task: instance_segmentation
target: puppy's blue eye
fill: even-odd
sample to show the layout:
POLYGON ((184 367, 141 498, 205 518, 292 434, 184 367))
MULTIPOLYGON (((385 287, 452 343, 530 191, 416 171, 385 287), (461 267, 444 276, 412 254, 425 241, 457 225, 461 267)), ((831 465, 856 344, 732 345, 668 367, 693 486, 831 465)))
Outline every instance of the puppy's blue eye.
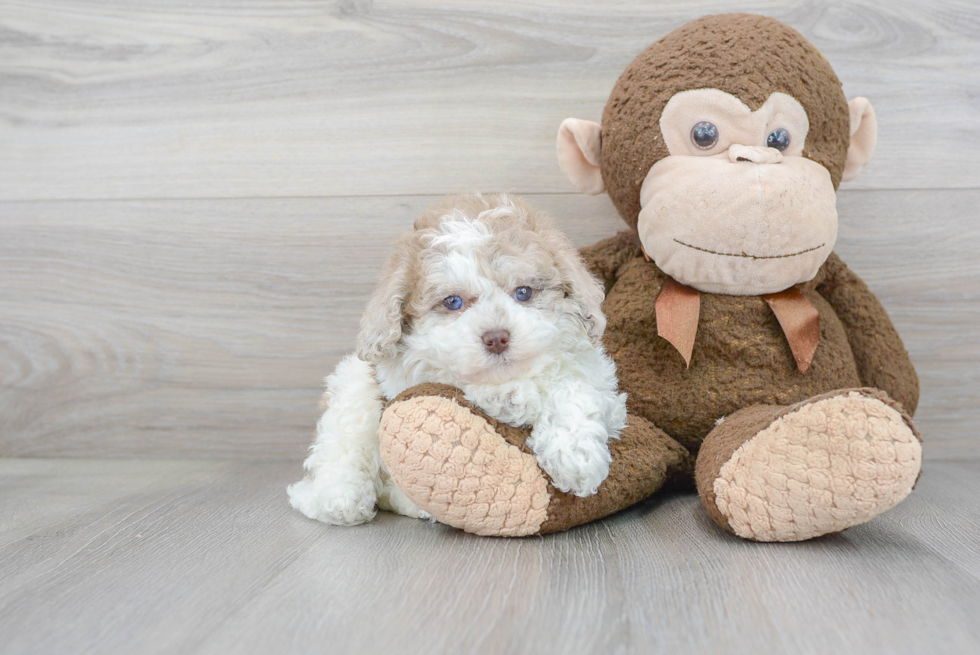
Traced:
POLYGON ((524 302, 530 299, 532 295, 532 289, 529 287, 523 286, 515 289, 513 296, 517 301, 524 302))
POLYGON ((452 295, 444 299, 443 304, 448 310, 455 311, 461 309, 464 304, 462 298, 457 295, 452 295))
POLYGON ((782 128, 777 128, 770 133, 767 138, 767 147, 771 147, 781 151, 785 150, 790 144, 790 135, 788 131, 782 128))

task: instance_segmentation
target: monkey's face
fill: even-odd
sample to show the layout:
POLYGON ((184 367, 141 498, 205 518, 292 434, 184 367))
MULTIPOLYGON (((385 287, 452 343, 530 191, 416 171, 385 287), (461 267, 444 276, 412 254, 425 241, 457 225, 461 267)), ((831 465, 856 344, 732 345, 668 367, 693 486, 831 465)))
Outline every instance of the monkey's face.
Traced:
POLYGON ((558 134, 558 160, 563 171, 579 190, 592 195, 606 191, 627 225, 636 230, 648 255, 667 273, 680 282, 706 292, 747 295, 777 292, 813 278, 833 248, 837 232, 836 185, 856 177, 873 153, 878 134, 874 112, 867 98, 846 99, 832 66, 799 32, 772 18, 743 14, 705 16, 671 32, 642 52, 620 76, 603 111, 603 124, 571 118, 563 121, 558 134))
POLYGON ((660 127, 669 155, 654 163, 642 183, 637 231, 647 255, 667 274, 686 285, 708 293, 755 295, 777 292, 812 278, 833 249, 837 234, 836 194, 828 169, 803 156, 809 124, 805 109, 792 96, 775 92, 754 112, 737 97, 714 88, 679 92, 667 102, 660 119, 660 127))

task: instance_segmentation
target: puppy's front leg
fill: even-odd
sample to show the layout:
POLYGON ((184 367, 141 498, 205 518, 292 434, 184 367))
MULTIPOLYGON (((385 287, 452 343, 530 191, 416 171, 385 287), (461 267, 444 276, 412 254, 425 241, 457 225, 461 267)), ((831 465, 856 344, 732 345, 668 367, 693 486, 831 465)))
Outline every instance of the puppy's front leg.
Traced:
POLYGON ((618 394, 614 390, 604 391, 580 382, 559 385, 549 394, 527 442, 542 469, 549 474, 555 487, 564 492, 570 492, 581 497, 593 495, 608 475, 611 458, 607 443, 610 438, 618 438, 626 422, 625 394, 618 394))
POLYGON ((372 366, 352 355, 347 355, 326 380, 325 399, 329 405, 317 424, 317 437, 305 462, 306 478, 288 487, 289 498, 293 507, 310 518, 334 525, 354 525, 370 521, 376 514, 377 490, 380 485, 379 425, 383 405, 381 393, 372 366))
POLYGON ((514 380, 497 385, 465 385, 463 389, 465 398, 474 404, 491 417, 515 427, 532 424, 536 421, 542 410, 542 399, 536 384, 530 380, 514 380))

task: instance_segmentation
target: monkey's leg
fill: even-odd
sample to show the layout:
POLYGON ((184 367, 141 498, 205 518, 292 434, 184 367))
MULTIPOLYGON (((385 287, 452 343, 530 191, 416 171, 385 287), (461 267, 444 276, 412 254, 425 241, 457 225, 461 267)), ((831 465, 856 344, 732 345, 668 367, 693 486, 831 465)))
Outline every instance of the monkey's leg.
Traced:
POLYGON ((612 514, 649 496, 667 484, 689 481, 693 473, 693 461, 686 449, 643 418, 632 416, 620 439, 609 442, 612 459, 609 475, 593 496, 582 498, 556 490, 524 444, 529 432, 496 422, 465 401, 460 390, 444 385, 427 384, 405 391, 386 408, 381 421, 381 455, 394 482, 417 506, 441 522, 475 534, 499 536, 528 536, 560 531, 612 514))
POLYGON ((833 391, 790 406, 757 405, 740 410, 723 420, 705 439, 696 462, 696 482, 702 502, 717 525, 743 538, 761 541, 798 541, 843 530, 866 521, 898 504, 910 493, 921 471, 921 441, 908 414, 882 391, 866 388, 833 391))

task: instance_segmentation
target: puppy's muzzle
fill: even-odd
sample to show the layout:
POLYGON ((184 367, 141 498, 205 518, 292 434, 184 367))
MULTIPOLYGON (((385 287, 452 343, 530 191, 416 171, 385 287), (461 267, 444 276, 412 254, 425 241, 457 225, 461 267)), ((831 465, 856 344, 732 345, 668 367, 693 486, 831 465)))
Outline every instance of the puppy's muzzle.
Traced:
POLYGON ((486 348, 490 353, 497 354, 502 354, 508 349, 510 340, 510 334, 508 330, 492 330, 485 332, 482 336, 482 340, 486 348))

